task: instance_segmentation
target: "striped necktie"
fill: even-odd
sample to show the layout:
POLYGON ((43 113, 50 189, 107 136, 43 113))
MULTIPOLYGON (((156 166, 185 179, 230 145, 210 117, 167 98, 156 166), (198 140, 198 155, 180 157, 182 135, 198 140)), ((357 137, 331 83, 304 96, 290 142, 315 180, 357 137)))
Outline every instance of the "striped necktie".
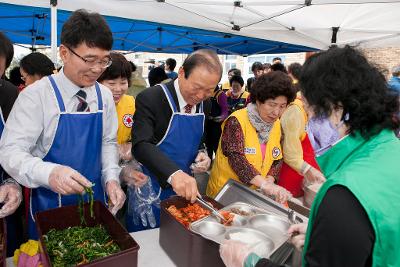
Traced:
POLYGON ((77 112, 89 112, 90 110, 90 109, 86 100, 87 95, 85 91, 81 90, 79 90, 76 94, 77 99, 78 97, 79 103, 77 107, 77 112))

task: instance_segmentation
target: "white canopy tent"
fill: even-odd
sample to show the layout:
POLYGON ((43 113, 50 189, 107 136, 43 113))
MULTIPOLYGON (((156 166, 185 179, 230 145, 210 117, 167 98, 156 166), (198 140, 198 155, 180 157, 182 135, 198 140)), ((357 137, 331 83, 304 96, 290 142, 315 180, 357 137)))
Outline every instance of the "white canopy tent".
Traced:
MULTIPOLYGON (((204 1, 200 0, 91 0, 57 0, 57 8, 70 11, 83 8, 110 16, 163 23, 228 33, 245 36, 307 46, 325 50, 333 43, 340 45, 348 44, 366 47, 387 47, 391 46, 400 47, 400 1, 380 0, 305 0, 301 1, 291 0, 245 0, 241 1, 227 0, 204 1)), ((41 7, 50 7, 50 0, 10 0, 0 2, 41 7)), ((267 49, 258 53, 268 53, 267 49)))

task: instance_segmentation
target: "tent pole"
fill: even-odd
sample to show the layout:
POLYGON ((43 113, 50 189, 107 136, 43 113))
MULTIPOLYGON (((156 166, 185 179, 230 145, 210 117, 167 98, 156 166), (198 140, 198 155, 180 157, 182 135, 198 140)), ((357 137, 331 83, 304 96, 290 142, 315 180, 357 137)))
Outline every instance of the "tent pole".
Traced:
POLYGON ((57 66, 57 0, 50 0, 51 12, 51 58, 54 64, 57 66))

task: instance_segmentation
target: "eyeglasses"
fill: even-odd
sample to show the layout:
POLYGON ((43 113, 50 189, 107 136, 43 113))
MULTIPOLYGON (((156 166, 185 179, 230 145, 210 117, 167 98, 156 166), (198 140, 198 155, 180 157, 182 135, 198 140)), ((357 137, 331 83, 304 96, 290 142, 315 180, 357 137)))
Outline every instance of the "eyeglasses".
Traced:
POLYGON ((66 46, 74 55, 78 57, 83 61, 91 68, 93 68, 97 66, 98 65, 103 69, 107 68, 108 67, 112 64, 112 62, 111 58, 108 58, 104 60, 99 60, 95 57, 83 57, 78 54, 72 49, 70 47, 66 46))

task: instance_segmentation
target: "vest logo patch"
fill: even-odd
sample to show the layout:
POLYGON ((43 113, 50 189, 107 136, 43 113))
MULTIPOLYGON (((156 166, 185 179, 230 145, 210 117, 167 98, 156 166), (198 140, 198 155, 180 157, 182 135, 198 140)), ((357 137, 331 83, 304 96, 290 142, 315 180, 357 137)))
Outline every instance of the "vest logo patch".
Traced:
POLYGON ((278 147, 274 147, 272 151, 272 155, 274 159, 275 159, 279 156, 281 152, 279 148, 278 147))
POLYGON ((251 148, 245 147, 244 152, 245 154, 249 154, 254 155, 256 154, 256 149, 255 148, 251 148))
POLYGON ((131 128, 133 124, 133 118, 132 114, 125 114, 123 117, 123 122, 126 127, 131 128))

